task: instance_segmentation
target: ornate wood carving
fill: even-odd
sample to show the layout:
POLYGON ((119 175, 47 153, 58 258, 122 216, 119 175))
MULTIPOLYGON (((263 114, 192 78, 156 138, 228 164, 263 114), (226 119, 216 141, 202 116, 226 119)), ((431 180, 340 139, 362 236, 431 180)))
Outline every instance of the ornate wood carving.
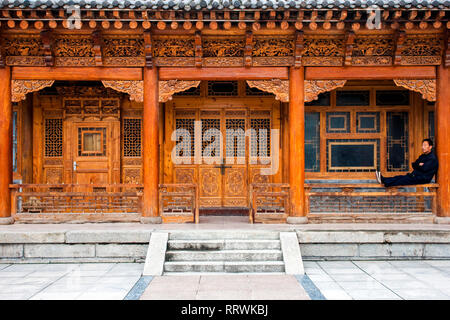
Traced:
POLYGON ((144 34, 144 46, 145 62, 145 66, 151 68, 153 65, 153 57, 152 50, 153 52, 152 44, 152 40, 150 31, 145 31, 144 34))
POLYGON ((410 80, 394 79, 394 82, 397 86, 401 86, 414 91, 421 93, 423 98, 429 101, 436 101, 436 80, 433 79, 429 80, 410 80))
POLYGON ((345 46, 345 52, 344 65, 347 66, 351 66, 352 61, 352 57, 353 48, 355 40, 355 34, 353 31, 349 31, 346 33, 345 46))
POLYGON ((289 101, 289 80, 271 79, 273 80, 247 80, 248 85, 251 87, 256 87, 257 89, 272 93, 275 95, 276 99, 285 102, 289 101))
POLYGON ((143 90, 143 81, 120 80, 103 80, 102 82, 104 86, 108 88, 108 87, 113 89, 117 91, 126 93, 130 95, 130 100, 138 102, 143 102, 144 93, 143 90))
POLYGON ((370 66, 383 65, 392 65, 392 56, 394 52, 394 41, 393 37, 384 35, 369 35, 367 36, 358 36, 355 40, 353 46, 352 55, 352 59, 351 64, 354 65, 370 66))
POLYGON ((247 31, 246 34, 246 41, 244 55, 244 65, 247 67, 251 67, 252 65, 252 61, 253 41, 253 34, 251 31, 247 31))
POLYGON ((46 87, 52 86, 55 80, 12 80, 11 95, 12 95, 11 102, 18 102, 25 99, 27 93, 38 91, 46 87))
POLYGON ((294 62, 294 66, 297 68, 301 66, 302 64, 302 53, 304 49, 304 45, 303 44, 304 40, 304 36, 303 31, 298 31, 300 30, 296 31, 295 48, 294 58, 295 58, 294 62))
POLYGON ((92 42, 94 55, 95 61, 95 65, 97 66, 101 66, 103 65, 103 61, 101 49, 101 44, 102 42, 101 37, 101 33, 97 30, 92 33, 92 42))
POLYGON ((344 86, 347 80, 305 80, 304 86, 305 96, 304 101, 307 102, 317 99, 320 93, 327 92, 335 89, 344 86))
POLYGON ((178 93, 176 92, 181 92, 193 87, 197 87, 200 83, 200 81, 185 81, 173 80, 169 80, 167 81, 159 81, 159 102, 166 102, 172 99, 173 94, 178 93))
POLYGON ((203 52, 202 45, 202 40, 201 33, 200 31, 196 31, 195 34, 195 38, 194 42, 195 46, 195 66, 197 67, 201 67, 202 65, 203 52))
POLYGON ((53 66, 54 62, 54 60, 52 52, 52 38, 51 31, 45 30, 40 33, 41 40, 43 44, 43 48, 45 53, 45 65, 48 66, 53 66))

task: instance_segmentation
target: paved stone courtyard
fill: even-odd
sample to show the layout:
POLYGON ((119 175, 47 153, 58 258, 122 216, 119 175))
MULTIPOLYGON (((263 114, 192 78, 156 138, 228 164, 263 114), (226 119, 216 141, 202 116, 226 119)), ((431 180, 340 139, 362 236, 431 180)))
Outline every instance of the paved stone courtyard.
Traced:
MULTIPOLYGON (((304 262, 307 278, 313 282, 312 286, 301 285, 300 277, 285 275, 195 275, 154 277, 138 295, 134 294, 134 299, 217 299, 221 300, 236 299, 314 299, 321 295, 326 299, 392 299, 396 300, 429 299, 450 299, 450 260, 422 260, 420 261, 334 261, 304 262)), ((139 282, 143 268, 143 263, 87 263, 83 264, 0 264, 0 300, 15 299, 28 300, 82 299, 80 300, 101 299, 123 300, 136 288, 135 284, 139 282)))

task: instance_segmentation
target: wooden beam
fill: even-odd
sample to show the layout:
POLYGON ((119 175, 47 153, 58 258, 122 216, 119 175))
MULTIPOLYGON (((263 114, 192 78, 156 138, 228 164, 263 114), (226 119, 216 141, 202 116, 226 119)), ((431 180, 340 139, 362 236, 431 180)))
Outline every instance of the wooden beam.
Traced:
POLYGON ((288 79, 288 67, 252 67, 248 68, 242 67, 212 68, 192 68, 188 67, 184 68, 170 67, 161 67, 159 70, 159 80, 171 80, 175 79, 180 80, 257 80, 280 79, 288 79))
POLYGON ((123 68, 87 67, 12 67, 12 79, 17 80, 46 80, 89 81, 112 80, 142 80, 142 68, 123 68))
POLYGON ((436 75, 435 66, 399 66, 391 67, 387 66, 383 67, 382 66, 376 67, 352 66, 354 67, 306 67, 305 80, 371 80, 403 79, 435 79, 436 75))

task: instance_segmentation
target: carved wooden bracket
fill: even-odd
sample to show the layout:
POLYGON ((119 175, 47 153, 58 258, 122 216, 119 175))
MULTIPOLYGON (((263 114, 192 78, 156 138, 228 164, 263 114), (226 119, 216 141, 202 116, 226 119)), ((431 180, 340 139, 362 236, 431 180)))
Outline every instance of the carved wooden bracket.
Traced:
POLYGON ((159 81, 159 102, 167 102, 167 101, 172 99, 173 94, 178 93, 176 92, 181 92, 193 87, 197 87, 200 83, 200 81, 189 81, 169 80, 167 81, 159 81))
POLYGON ((130 95, 130 100, 138 102, 143 102, 144 94, 143 85, 143 81, 121 80, 102 80, 103 86, 111 88, 117 91, 126 93, 130 95))
POLYGON ((435 79, 427 80, 419 80, 421 79, 414 80, 410 80, 394 79, 394 83, 398 86, 401 86, 414 91, 421 93, 423 98, 429 101, 436 101, 436 81, 435 79))
POLYGON ((11 85, 11 96, 12 94, 11 102, 18 102, 25 99, 27 94, 33 92, 38 91, 46 87, 52 86, 55 81, 53 80, 12 80, 11 85))
POLYGON ((318 98, 319 94, 326 92, 331 91, 337 88, 344 86, 347 80, 304 80, 304 94, 305 92, 304 101, 309 102, 314 100, 318 98))
POLYGON ((282 102, 289 102, 289 80, 271 79, 273 80, 247 80, 248 85, 251 87, 255 87, 260 90, 272 93, 275 95, 276 99, 282 102))
MULTIPOLYGON (((260 90, 272 93, 276 96, 276 99, 282 102, 289 102, 289 80, 271 79, 273 80, 247 80, 248 85, 251 87, 255 87, 260 90)), ((320 93, 327 92, 335 89, 339 87, 343 87, 347 80, 304 80, 304 101, 307 102, 317 99, 320 93)))

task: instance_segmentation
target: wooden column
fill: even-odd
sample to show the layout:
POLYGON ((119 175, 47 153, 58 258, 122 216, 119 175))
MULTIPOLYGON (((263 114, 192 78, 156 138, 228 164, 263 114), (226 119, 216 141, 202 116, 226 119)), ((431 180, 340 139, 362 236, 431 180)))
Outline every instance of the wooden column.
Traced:
POLYGON ((289 154, 289 181, 291 189, 291 215, 288 219, 287 223, 306 223, 305 210, 304 206, 305 204, 304 179, 305 181, 304 134, 305 127, 304 124, 304 67, 297 68, 291 67, 289 75, 289 139, 290 143, 289 154))
POLYGON ((437 67, 438 71, 437 84, 437 94, 435 114, 436 122, 436 152, 439 163, 437 178, 437 182, 439 185, 437 206, 438 216, 446 218, 441 220, 450 220, 450 136, 450 119, 449 115, 450 105, 450 93, 448 88, 450 77, 449 69, 444 67, 443 64, 437 67))
POLYGON ((22 183, 33 183, 33 94, 29 94, 23 104, 22 115, 22 174, 22 183))
POLYGON ((159 203, 159 194, 158 190, 159 176, 159 110, 158 93, 159 91, 158 72, 156 68, 148 68, 144 67, 144 95, 143 118, 143 179, 144 191, 142 205, 142 214, 141 223, 161 223, 161 218, 158 213, 159 203))
POLYGON ((0 224, 10 224, 14 222, 13 218, 11 216, 11 198, 9 184, 12 183, 12 116, 11 93, 11 72, 9 67, 0 68, 0 147, 0 224))

